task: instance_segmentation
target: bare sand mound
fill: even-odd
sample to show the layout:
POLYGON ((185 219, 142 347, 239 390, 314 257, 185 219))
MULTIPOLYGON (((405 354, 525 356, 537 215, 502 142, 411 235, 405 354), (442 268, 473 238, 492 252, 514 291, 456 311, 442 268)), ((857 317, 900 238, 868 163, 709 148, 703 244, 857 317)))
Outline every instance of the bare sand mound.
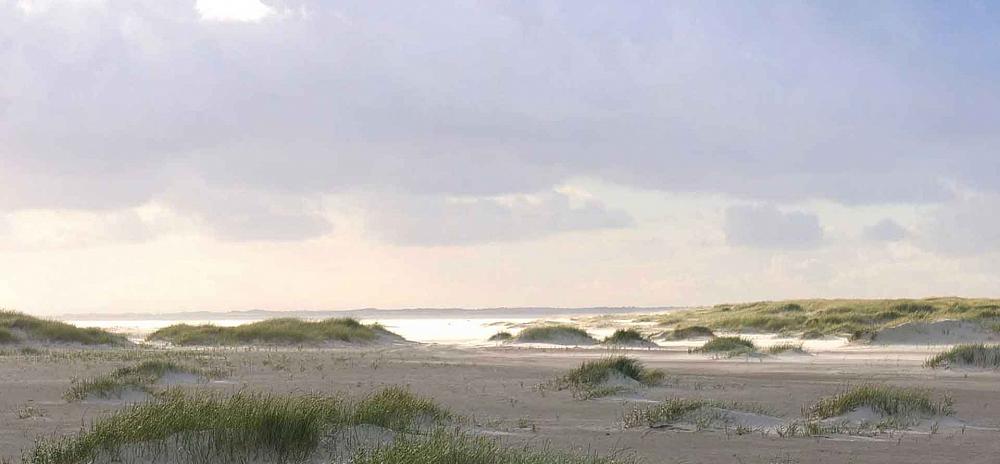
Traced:
POLYGON ((977 322, 950 320, 933 322, 913 322, 882 330, 877 333, 871 343, 887 345, 943 345, 963 343, 989 342, 1000 341, 1000 333, 977 322))

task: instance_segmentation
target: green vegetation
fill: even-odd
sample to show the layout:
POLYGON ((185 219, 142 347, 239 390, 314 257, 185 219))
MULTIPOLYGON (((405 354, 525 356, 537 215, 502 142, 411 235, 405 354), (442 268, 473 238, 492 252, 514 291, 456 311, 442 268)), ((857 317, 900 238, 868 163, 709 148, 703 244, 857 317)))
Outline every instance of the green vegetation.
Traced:
POLYGON ((944 352, 938 354, 929 359, 924 365, 934 368, 941 367, 976 367, 983 368, 1000 369, 1000 345, 971 344, 969 345, 958 345, 944 352))
POLYGON ((660 369, 648 369, 637 359, 621 356, 583 362, 581 366, 571 371, 556 381, 556 387, 560 389, 572 388, 578 398, 586 399, 611 395, 627 390, 627 385, 606 385, 607 382, 619 379, 629 379, 645 386, 653 386, 662 382, 666 374, 660 369))
POLYGON ((522 342, 549 343, 558 343, 593 344, 597 341, 585 331, 576 327, 565 325, 543 325, 545 326, 528 327, 521 331, 516 338, 517 341, 522 342))
POLYGON ((0 327, 0 344, 11 344, 17 341, 17 337, 8 329, 0 327))
POLYGON ((662 325, 698 325, 718 330, 778 332, 785 333, 799 333, 812 339, 827 335, 845 335, 857 340, 869 338, 879 330, 908 322, 931 322, 945 320, 960 320, 980 322, 987 327, 1000 321, 1000 300, 949 298, 931 298, 914 300, 905 299, 893 300, 801 300, 718 305, 713 307, 672 313, 660 317, 662 325))
POLYGON ((766 414, 766 410, 758 405, 703 399, 670 398, 663 402, 648 406, 637 405, 624 413, 622 421, 623 427, 630 428, 643 426, 652 427, 662 427, 681 422, 686 422, 696 425, 700 430, 719 424, 725 424, 729 422, 724 410, 730 410, 760 414, 766 414))
POLYGON ((683 340, 695 338, 710 338, 715 336, 714 332, 709 327, 700 326, 694 325, 696 326, 680 327, 675 329, 667 335, 666 333, 666 338, 673 340, 683 340))
POLYGON ((148 360, 133 366, 120 368, 108 374, 80 381, 75 381, 71 388, 65 393, 64 398, 68 401, 78 401, 90 398, 98 398, 105 399, 117 397, 130 390, 139 392, 152 393, 151 386, 170 373, 189 374, 205 379, 222 376, 218 371, 210 371, 179 365, 171 361, 155 360, 148 360))
POLYGON ((764 350, 767 354, 776 355, 786 353, 790 353, 803 354, 807 352, 803 348, 803 344, 787 343, 783 343, 779 344, 773 345, 764 350))
POLYGON ((444 431, 439 431, 428 437, 399 437, 389 444, 374 448, 361 450, 350 460, 354 464, 633 464, 637 462, 634 457, 601 457, 590 455, 581 456, 547 449, 515 448, 502 446, 499 440, 493 438, 472 436, 444 431))
POLYGON ((805 415, 813 419, 826 419, 846 414, 861 408, 868 407, 882 417, 891 416, 900 417, 923 416, 948 415, 953 413, 951 397, 945 396, 939 399, 934 398, 929 390, 906 388, 876 384, 864 384, 852 388, 833 396, 822 398, 804 410, 805 415))
POLYGON ((602 343, 609 345, 655 345, 646 337, 634 329, 618 329, 610 336, 605 339, 602 343))
POLYGON ((368 343, 377 341, 381 336, 395 336, 378 324, 365 325, 352 318, 332 318, 319 321, 308 321, 292 318, 277 318, 231 327, 222 327, 211 325, 197 325, 179 324, 166 327, 156 331, 149 336, 147 340, 156 340, 169 342, 175 345, 198 345, 203 346, 238 345, 258 343, 279 345, 316 344, 338 341, 352 343, 368 343))
POLYGON ((712 353, 723 353, 729 356, 735 356, 752 353, 756 352, 756 348, 752 341, 741 337, 717 337, 711 339, 699 348, 692 349, 691 352, 712 353))
POLYGON ((93 422, 90 427, 74 435, 40 441, 24 455, 23 462, 34 464, 71 464, 104 461, 144 462, 172 453, 173 462, 201 463, 264 461, 269 462, 296 462, 304 460, 317 449, 322 439, 338 428, 356 425, 376 425, 398 431, 410 430, 418 419, 439 420, 450 416, 446 411, 397 387, 376 392, 356 403, 337 396, 280 396, 269 394, 240 392, 228 397, 205 393, 186 394, 178 390, 169 391, 154 401, 132 405, 93 422))
POLYGON ((512 340, 514 337, 510 333, 505 331, 501 331, 491 336, 487 341, 496 342, 506 342, 512 340))
POLYGON ((14 311, 0 310, 0 343, 28 342, 33 341, 41 343, 77 343, 87 345, 124 345, 129 343, 124 337, 96 328, 81 328, 62 322, 38 318, 14 311))

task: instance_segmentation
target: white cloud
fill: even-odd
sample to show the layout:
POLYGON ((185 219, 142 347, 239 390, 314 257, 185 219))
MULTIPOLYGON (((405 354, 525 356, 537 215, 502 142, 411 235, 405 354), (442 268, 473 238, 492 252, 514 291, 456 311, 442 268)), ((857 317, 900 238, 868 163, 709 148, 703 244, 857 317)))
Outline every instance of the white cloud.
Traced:
POLYGON ((274 9, 263 3, 259 0, 196 0, 195 7, 198 13, 203 20, 225 21, 259 21, 270 15, 274 14, 274 9))
POLYGON ((407 245, 461 245, 534 239, 558 232, 620 228, 632 225, 632 218, 624 211, 608 207, 599 201, 592 199, 574 200, 565 194, 553 191, 548 193, 502 197, 475 197, 442 199, 435 197, 381 197, 370 206, 368 226, 372 233, 391 243, 407 245))
POLYGON ((990 194, 975 194, 965 193, 955 201, 946 203, 938 207, 921 229, 922 235, 920 239, 921 245, 930 250, 942 253, 961 255, 987 254, 1000 252, 1000 216, 993 213, 1000 210, 1000 195, 990 194))
POLYGON ((903 240, 907 235, 907 230, 895 221, 889 218, 885 218, 876 223, 865 227, 862 233, 863 238, 871 241, 888 242, 893 242, 903 240))
POLYGON ((771 205, 749 205, 747 206, 733 206, 726 209, 724 223, 727 242, 731 245, 775 249, 806 249, 818 247, 823 242, 823 231, 816 215, 799 211, 783 212, 771 205))

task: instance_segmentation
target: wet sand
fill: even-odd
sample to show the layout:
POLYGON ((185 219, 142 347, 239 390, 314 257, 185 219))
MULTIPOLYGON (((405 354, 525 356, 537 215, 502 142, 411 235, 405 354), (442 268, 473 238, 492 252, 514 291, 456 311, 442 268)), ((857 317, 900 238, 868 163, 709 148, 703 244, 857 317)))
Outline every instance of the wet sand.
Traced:
MULTIPOLYGON (((583 361, 607 355, 608 350, 504 346, 465 348, 431 345, 413 345, 363 349, 238 351, 216 350, 194 355, 211 357, 209 365, 231 371, 229 379, 187 387, 231 392, 242 388, 296 394, 309 392, 362 394, 380 385, 405 385, 474 420, 476 430, 501 436, 512 443, 549 444, 553 447, 601 452, 634 452, 650 463, 844 463, 941 462, 1000 463, 1000 375, 994 372, 933 370, 920 366, 932 349, 911 347, 879 347, 843 348, 808 356, 794 355, 744 359, 717 359, 687 352, 682 348, 628 351, 651 367, 665 370, 669 377, 664 385, 621 396, 589 400, 575 400, 569 391, 554 391, 538 388, 583 361), (763 405, 779 417, 799 417, 802 405, 849 385, 869 381, 930 388, 953 395, 957 414, 966 427, 943 427, 935 432, 906 432, 874 437, 782 438, 754 433, 740 436, 722 431, 622 430, 620 420, 623 410, 631 404, 675 396, 751 402, 763 405)), ((0 358, 0 456, 15 461, 37 436, 74 432, 91 419, 124 405, 119 401, 68 403, 61 398, 72 377, 94 376, 132 362, 121 360, 120 350, 97 352, 60 351, 57 355, 8 355, 0 358)), ((174 355, 182 359, 191 352, 174 355)))

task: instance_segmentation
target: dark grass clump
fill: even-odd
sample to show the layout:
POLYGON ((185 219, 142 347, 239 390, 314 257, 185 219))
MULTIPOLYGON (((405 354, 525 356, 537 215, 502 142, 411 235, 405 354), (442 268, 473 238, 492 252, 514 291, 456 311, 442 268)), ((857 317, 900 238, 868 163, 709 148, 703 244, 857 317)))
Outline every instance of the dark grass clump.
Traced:
POLYGON ((953 402, 950 397, 934 398, 929 390, 906 388, 877 384, 864 384, 849 389, 836 395, 823 398, 804 410, 805 415, 813 419, 825 419, 843 415, 864 407, 869 407, 882 417, 894 416, 899 417, 948 415, 953 413, 953 402))
POLYGON ((779 344, 773 345, 765 349, 766 354, 776 355, 788 353, 799 354, 805 354, 806 352, 804 349, 802 344, 788 343, 783 343, 779 344))
POLYGON ((704 326, 689 326, 675 329, 667 335, 667 338, 673 340, 683 340, 697 338, 710 338, 715 336, 714 332, 709 328, 704 326))
POLYGON ((34 464, 80 464, 96 462, 176 462, 195 463, 302 462, 315 452, 323 439, 339 428, 356 425, 376 425, 396 431, 412 430, 414 422, 422 420, 441 421, 452 415, 428 400, 417 397, 398 387, 389 387, 353 403, 339 396, 304 395, 300 396, 283 396, 266 393, 239 392, 229 397, 207 392, 187 393, 174 389, 158 396, 154 401, 132 405, 96 420, 87 428, 74 435, 58 438, 40 440, 22 456, 22 462, 34 464))
POLYGON ((170 342, 175 345, 198 345, 202 346, 237 345, 259 343, 277 345, 320 344, 329 342, 368 343, 373 342, 383 336, 395 336, 378 324, 365 325, 352 318, 332 318, 319 321, 308 321, 292 318, 277 318, 231 327, 222 327, 211 325, 198 325, 178 324, 163 328, 151 334, 147 339, 170 342))
POLYGON ((654 386, 660 384, 666 376, 662 370, 646 368, 638 359, 620 356, 591 361, 584 362, 581 366, 571 371, 559 379, 556 383, 559 389, 570 388, 577 392, 577 397, 590 398, 611 395, 622 391, 625 386, 608 386, 604 384, 616 377, 634 380, 643 386, 654 386))
POLYGON ((221 377, 221 373, 217 371, 211 371, 180 365, 171 361, 155 360, 148 360, 133 366, 123 367, 105 375, 74 382, 71 388, 63 396, 68 401, 79 401, 90 398, 107 399, 121 396, 125 392, 132 391, 148 393, 153 393, 151 386, 170 373, 190 374, 206 380, 212 378, 221 377))
POLYGON ((692 352, 709 353, 724 353, 728 355, 733 356, 752 353, 756 352, 756 347, 752 341, 741 337, 717 337, 710 340, 700 347, 692 350, 692 352))
POLYGON ((479 436, 472 436, 441 430, 428 437, 398 437, 392 443, 369 449, 363 449, 357 452, 350 461, 354 464, 636 464, 637 460, 630 456, 616 456, 602 457, 590 454, 580 455, 547 449, 534 449, 527 447, 505 447, 498 439, 479 436))
POLYGON ((605 339, 602 343, 609 345, 652 345, 653 343, 646 337, 634 329, 618 329, 610 336, 605 339))
POLYGON ((488 341, 495 342, 505 342, 510 341, 515 337, 510 333, 505 331, 501 331, 489 337, 488 341))
POLYGON ((944 352, 938 354, 929 359, 925 362, 925 366, 934 368, 941 367, 972 367, 992 369, 1000 369, 1000 345, 972 344, 966 345, 958 345, 944 352))
POLYGON ((0 339, 7 339, 5 343, 28 342, 51 343, 77 343, 85 345, 125 345, 129 343, 125 337, 95 328, 80 328, 63 322, 38 318, 14 311, 0 310, 0 328, 7 336, 0 334, 0 339))
POLYGON ((548 343, 558 343, 594 344, 597 341, 585 331, 579 328, 567 325, 544 325, 546 326, 528 327, 521 331, 516 338, 516 341, 523 342, 548 343))
POLYGON ((17 337, 15 336, 13 332, 6 328, 0 327, 0 344, 12 344, 18 341, 17 337))

